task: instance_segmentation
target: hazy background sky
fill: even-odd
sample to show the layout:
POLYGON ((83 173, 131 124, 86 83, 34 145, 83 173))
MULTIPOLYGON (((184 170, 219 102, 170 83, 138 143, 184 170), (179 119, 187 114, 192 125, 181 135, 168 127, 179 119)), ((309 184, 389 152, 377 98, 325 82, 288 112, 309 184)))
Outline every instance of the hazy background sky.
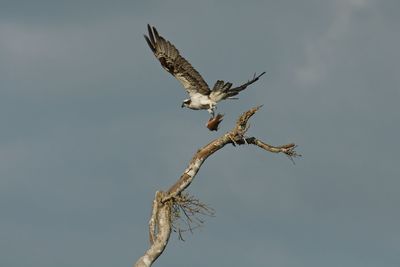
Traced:
POLYGON ((325 267, 348 266, 355 267, 400 266, 400 86, 400 2, 395 0, 268 1, 100 1, 0 0, 0 265, 6 267, 131 266, 148 247, 147 225, 151 202, 156 190, 165 189, 179 177, 193 154, 198 148, 231 128, 238 114, 255 105, 265 105, 254 117, 249 133, 275 145, 294 142, 303 156, 294 166, 285 156, 268 153, 254 146, 226 147, 205 162, 189 191, 217 210, 216 217, 207 219, 206 226, 180 242, 174 234, 165 252, 154 266, 228 266, 325 267), (220 132, 211 134, 204 126, 209 114, 180 108, 181 101, 186 97, 178 82, 160 67, 143 38, 147 22, 156 25, 160 33, 173 42, 211 86, 218 79, 228 80, 236 84, 246 81, 255 72, 267 71, 267 75, 242 94, 239 101, 221 103, 218 110, 226 114, 220 132))

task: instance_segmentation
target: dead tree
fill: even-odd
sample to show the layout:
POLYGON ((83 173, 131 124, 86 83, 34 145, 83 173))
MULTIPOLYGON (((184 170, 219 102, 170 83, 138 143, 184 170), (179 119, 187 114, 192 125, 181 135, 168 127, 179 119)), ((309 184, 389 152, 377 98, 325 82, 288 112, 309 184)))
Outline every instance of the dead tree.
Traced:
POLYGON ((209 207, 193 197, 183 192, 191 183, 202 165, 207 158, 228 144, 236 145, 250 144, 255 145, 267 151, 275 153, 283 153, 291 159, 300 156, 295 150, 296 145, 292 143, 280 146, 272 146, 254 137, 249 137, 245 135, 249 128, 248 120, 256 113, 261 106, 258 106, 243 113, 238 119, 234 128, 228 132, 206 145, 197 151, 177 182, 170 187, 166 192, 160 191, 156 192, 152 207, 151 217, 149 221, 149 232, 150 246, 143 256, 138 259, 133 267, 149 267, 163 252, 169 240, 170 234, 172 230, 177 231, 180 237, 182 229, 175 223, 177 219, 184 219, 187 223, 189 230, 193 229, 193 224, 201 224, 203 221, 196 216, 201 215, 210 215, 214 212, 209 207))

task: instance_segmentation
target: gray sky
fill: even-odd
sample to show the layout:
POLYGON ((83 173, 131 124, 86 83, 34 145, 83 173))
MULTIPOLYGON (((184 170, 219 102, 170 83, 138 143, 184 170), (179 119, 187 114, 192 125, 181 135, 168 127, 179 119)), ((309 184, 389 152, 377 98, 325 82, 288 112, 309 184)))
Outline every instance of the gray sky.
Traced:
POLYGON ((156 190, 165 189, 179 177, 194 152, 201 146, 231 128, 238 114, 255 105, 264 104, 263 109, 253 117, 250 133, 272 144, 297 143, 304 157, 294 165, 284 156, 267 153, 255 147, 227 147, 205 162, 189 191, 217 210, 216 218, 208 218, 206 226, 181 242, 173 235, 167 250, 154 266, 275 266, 279 267, 400 266, 400 165, 400 105, 399 0, 270 1, 81 1, 22 1, 1 0, 0 5, 0 189, 0 265, 9 267, 96 266, 131 266, 147 247, 147 223, 152 199, 156 190), (267 71, 267 75, 242 94, 239 101, 221 103, 218 110, 226 115, 219 133, 211 133, 203 126, 209 114, 180 108, 181 101, 186 97, 178 82, 160 67, 143 38, 147 22, 156 25, 160 33, 170 39, 211 85, 218 79, 228 80, 236 84, 246 81, 255 72, 267 71))

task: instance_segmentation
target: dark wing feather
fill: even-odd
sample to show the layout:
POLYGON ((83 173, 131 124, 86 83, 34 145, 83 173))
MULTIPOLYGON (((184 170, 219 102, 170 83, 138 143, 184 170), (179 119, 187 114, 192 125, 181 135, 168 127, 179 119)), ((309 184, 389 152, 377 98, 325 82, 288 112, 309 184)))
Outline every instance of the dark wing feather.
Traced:
POLYGON ((218 102, 225 99, 230 98, 232 99, 232 97, 237 95, 241 91, 245 89, 250 85, 258 80, 261 76, 265 74, 265 72, 264 72, 259 75, 254 74, 253 78, 247 82, 237 87, 233 88, 230 87, 232 87, 232 83, 227 82, 226 84, 224 81, 218 80, 215 84, 211 93, 210 92, 210 97, 213 101, 218 102))
POLYGON ((201 76, 191 65, 186 59, 181 56, 175 46, 158 34, 156 28, 148 25, 148 32, 149 36, 144 35, 145 38, 150 48, 165 70, 172 74, 183 86, 190 95, 198 93, 205 95, 210 94, 210 90, 207 84, 201 76))
POLYGON ((215 84, 210 94, 210 97, 213 101, 218 102, 228 97, 228 93, 232 85, 232 83, 221 81, 223 80, 218 80, 215 84))

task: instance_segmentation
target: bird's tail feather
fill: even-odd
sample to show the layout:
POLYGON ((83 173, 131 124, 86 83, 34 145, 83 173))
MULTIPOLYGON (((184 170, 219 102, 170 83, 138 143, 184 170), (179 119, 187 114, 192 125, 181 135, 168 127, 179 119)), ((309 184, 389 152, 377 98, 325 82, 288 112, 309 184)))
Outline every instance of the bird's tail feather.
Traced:
POLYGON ((253 78, 245 83, 237 87, 233 88, 230 87, 232 87, 232 83, 228 82, 225 83, 224 81, 220 80, 217 81, 214 86, 210 95, 210 96, 214 101, 218 102, 225 99, 239 99, 232 97, 238 95, 241 91, 245 89, 250 85, 258 80, 261 76, 265 74, 265 72, 263 72, 259 75, 254 74, 253 78))
POLYGON ((254 74, 253 78, 247 82, 237 87, 230 89, 228 92, 227 98, 237 95, 240 92, 245 89, 250 85, 257 81, 261 76, 265 74, 265 72, 263 72, 259 75, 254 74))

